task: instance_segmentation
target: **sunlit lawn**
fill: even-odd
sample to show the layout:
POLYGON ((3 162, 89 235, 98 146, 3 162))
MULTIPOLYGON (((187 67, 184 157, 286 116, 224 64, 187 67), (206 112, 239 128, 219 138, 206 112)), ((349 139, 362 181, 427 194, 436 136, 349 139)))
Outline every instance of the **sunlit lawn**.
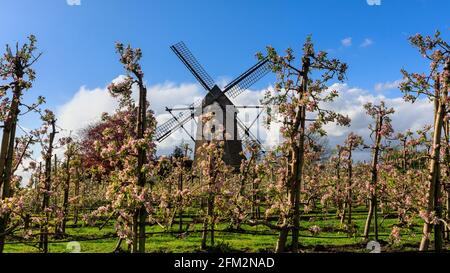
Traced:
MULTIPOLYGON (((356 225, 358 233, 353 236, 349 237, 335 215, 322 213, 303 215, 301 223, 301 244, 303 252, 340 252, 344 251, 359 252, 367 252, 364 242, 361 236, 364 226, 366 214, 363 210, 353 213, 353 221, 356 225), (314 225, 320 226, 321 230, 320 234, 314 235, 307 229, 314 225)), ((109 253, 114 250, 118 240, 115 236, 114 225, 110 223, 100 230, 99 227, 69 227, 67 231, 68 237, 58 241, 50 237, 49 252, 69 252, 66 245, 70 241, 78 241, 81 246, 81 252, 94 253, 109 253), (97 238, 106 237, 103 239, 97 238)), ((241 227, 246 231, 252 231, 265 234, 247 234, 220 232, 215 233, 215 246, 208 250, 212 252, 272 252, 277 241, 277 233, 264 226, 257 226, 251 227, 245 225, 241 227)), ((176 234, 161 233, 146 235, 146 252, 200 252, 201 232, 191 232, 181 237, 176 234)), ((382 251, 416 251, 420 242, 422 223, 419 219, 412 228, 402 231, 402 242, 392 244, 389 237, 393 225, 397 224, 398 219, 394 218, 379 219, 379 238, 382 244, 382 251)), ((5 252, 15 253, 32 252, 39 252, 37 247, 23 243, 13 242, 11 238, 5 247, 5 252)), ((147 228, 147 233, 162 232, 162 228, 156 225, 147 228)), ((227 229, 227 224, 218 224, 216 230, 223 230, 227 229)), ((201 224, 196 224, 191 230, 201 231, 201 224)), ((178 231, 178 224, 174 223, 172 230, 178 231)), ((127 252, 127 245, 123 241, 122 249, 127 252)), ((183 222, 187 222, 191 219, 185 218, 183 222)))

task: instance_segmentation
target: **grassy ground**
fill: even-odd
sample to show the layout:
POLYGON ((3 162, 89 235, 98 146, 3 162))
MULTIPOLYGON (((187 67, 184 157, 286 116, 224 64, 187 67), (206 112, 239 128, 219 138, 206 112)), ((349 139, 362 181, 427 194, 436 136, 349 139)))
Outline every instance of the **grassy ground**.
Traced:
MULTIPOLYGON (((342 228, 339 220, 333 215, 317 214, 303 215, 301 223, 301 236, 300 240, 303 252, 367 252, 366 245, 361 237, 366 215, 366 212, 355 212, 353 216, 357 229, 356 235, 350 238, 342 228), (321 227, 321 233, 314 235, 307 229, 314 225, 321 227)), ((113 251, 117 242, 113 225, 109 224, 101 229, 97 227, 69 227, 67 231, 68 237, 62 240, 56 240, 50 237, 49 252, 69 252, 66 245, 70 241, 79 241, 81 248, 81 252, 94 253, 109 253, 113 251)), ((272 252, 276 243, 277 237, 276 233, 263 226, 252 227, 243 225, 244 230, 264 234, 244 234, 221 232, 217 232, 215 238, 215 246, 208 251, 212 252, 272 252)), ((146 252, 172 252, 176 253, 193 252, 200 252, 201 232, 193 232, 180 237, 174 234, 161 233, 147 235, 146 246, 146 252)), ((379 239, 382 245, 382 251, 392 252, 405 251, 416 251, 420 242, 422 223, 418 220, 411 229, 402 231, 402 239, 400 243, 391 244, 389 238, 392 227, 399 221, 395 218, 387 218, 383 220, 380 218, 379 239)), ((34 252, 39 252, 35 245, 14 242, 12 237, 5 247, 5 252, 13 253, 34 252)), ((158 226, 147 227, 147 233, 164 231, 158 226)), ((224 224, 219 224, 216 230, 224 230, 228 227, 224 224)), ((201 230, 201 224, 195 225, 195 230, 201 230)), ((173 230, 178 231, 178 225, 174 224, 173 230)), ((121 245, 126 250, 126 243, 121 245)), ((186 218, 185 222, 190 220, 186 218)))

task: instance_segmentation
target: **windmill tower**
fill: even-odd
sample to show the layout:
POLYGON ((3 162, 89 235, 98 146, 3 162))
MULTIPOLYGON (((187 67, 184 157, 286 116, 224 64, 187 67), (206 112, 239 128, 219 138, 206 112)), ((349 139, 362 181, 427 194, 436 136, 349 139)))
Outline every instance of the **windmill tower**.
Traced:
MULTIPOLYGON (((205 143, 214 139, 224 141, 224 154, 223 159, 226 164, 235 167, 239 167, 243 158, 242 154, 242 144, 246 142, 253 141, 259 142, 257 138, 250 132, 249 128, 238 118, 237 114, 239 108, 263 108, 258 106, 235 106, 231 100, 235 98, 263 77, 270 71, 269 62, 266 58, 262 60, 242 74, 223 88, 223 90, 216 85, 211 77, 203 68, 183 42, 180 42, 170 47, 173 51, 194 76, 207 92, 205 97, 184 108, 165 108, 173 117, 156 128, 156 141, 161 142, 177 130, 182 129, 188 134, 195 143, 194 163, 198 157, 198 148, 205 143), (197 117, 198 119, 195 137, 192 136, 184 126, 188 122, 197 117), (205 122, 205 117, 209 118, 205 122)), ((257 118, 262 113, 261 109, 257 118)))

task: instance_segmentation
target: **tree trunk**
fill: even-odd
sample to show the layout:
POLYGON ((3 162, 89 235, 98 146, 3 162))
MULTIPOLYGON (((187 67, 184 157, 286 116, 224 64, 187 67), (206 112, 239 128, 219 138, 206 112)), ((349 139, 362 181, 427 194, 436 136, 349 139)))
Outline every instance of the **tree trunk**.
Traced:
MULTIPOLYGON (((147 100, 146 102, 147 91, 143 83, 143 80, 141 76, 138 77, 139 91, 139 103, 138 114, 137 135, 137 139, 143 139, 146 128, 147 100)), ((138 235, 138 242, 134 243, 134 252, 145 253, 146 227, 146 221, 147 215, 145 207, 141 206, 137 211, 135 216, 136 220, 134 224, 136 224, 135 231, 136 232, 135 239, 138 235)), ((145 173, 141 170, 146 162, 146 152, 145 148, 139 148, 138 153, 137 174, 139 187, 144 187, 146 180, 145 173)))
MULTIPOLYGON (((63 209, 63 214, 64 214, 61 228, 61 232, 64 236, 65 233, 67 217, 68 207, 69 196, 70 184, 71 175, 70 174, 70 159, 71 155, 69 150, 67 154, 66 169, 66 179, 64 187, 63 209)), ((70 149, 70 147, 67 148, 70 149)))
MULTIPOLYGON (((434 211, 435 215, 438 219, 442 219, 442 212, 440 178, 440 160, 441 136, 444 123, 444 119, 446 114, 446 105, 448 97, 448 89, 450 85, 448 76, 444 80, 444 87, 441 94, 439 75, 435 81, 435 101, 437 101, 438 107, 435 116, 433 139, 433 143, 431 151, 429 169, 430 173, 428 179, 429 186, 427 208, 427 214, 429 215, 434 211)), ((428 250, 430 242, 431 231, 432 225, 426 221, 423 228, 423 234, 419 250, 424 251, 428 250)), ((435 251, 440 252, 442 249, 442 237, 443 226, 440 221, 434 225, 434 243, 435 251)), ((444 70, 444 74, 448 75, 450 73, 450 60, 447 60, 444 70)))
POLYGON ((131 245, 131 253, 136 253, 138 252, 139 238, 139 222, 138 224, 139 216, 139 209, 134 212, 132 221, 132 233, 133 239, 131 245))
MULTIPOLYGON (((77 176, 75 181, 74 190, 74 195, 78 198, 80 191, 80 180, 81 178, 79 168, 76 169, 77 176)), ((75 226, 76 225, 78 221, 78 214, 79 210, 78 207, 78 203, 75 207, 74 205, 74 216, 73 221, 75 226)))
POLYGON ((287 226, 285 226, 281 228, 277 242, 276 248, 275 251, 277 253, 281 253, 285 252, 285 249, 289 230, 287 226))
MULTIPOLYGON (((179 202, 179 231, 182 232, 183 228, 183 217, 182 198, 181 194, 180 194, 178 202, 179 202)), ((184 158, 181 167, 182 168, 179 176, 178 189, 180 193, 183 191, 183 178, 184 162, 184 158)))
MULTIPOLYGON (((5 177, 3 187, 3 194, 2 192, 3 199, 7 198, 11 196, 11 187, 10 183, 12 168, 12 164, 14 153, 14 143, 16 127, 16 123, 14 121, 10 136, 11 139, 10 139, 7 158, 5 169, 4 176, 5 177)), ((1 234, 3 234, 6 229, 7 226, 9 221, 9 215, 5 215, 0 221, 0 226, 1 234)), ((0 249, 0 253, 2 253, 3 249, 4 242, 6 235, 6 234, 1 236, 0 241, 1 246, 2 244, 2 249, 0 249)))
POLYGON ((252 210, 252 219, 259 219, 260 217, 260 208, 258 202, 258 195, 257 197, 258 186, 255 182, 255 176, 254 174, 252 181, 252 197, 251 195, 252 201, 252 206, 251 204, 252 210))
POLYGON ((41 162, 40 160, 39 165, 38 177, 35 183, 36 197, 36 204, 34 212, 37 214, 38 213, 40 213, 40 192, 42 188, 42 160, 41 162))
POLYGON ((341 217, 340 222, 341 226, 343 224, 345 220, 347 215, 346 216, 347 210, 347 203, 345 200, 342 205, 341 217))
MULTIPOLYGON (((335 167, 336 169, 336 189, 338 193, 339 196, 342 191, 342 187, 340 179, 341 179, 340 175, 341 163, 341 155, 342 151, 341 147, 338 146, 338 154, 335 167)), ((343 202, 339 199, 337 201, 336 216, 338 219, 340 218, 341 225, 343 223, 344 219, 344 206, 343 202)))
POLYGON ((49 214, 46 210, 49 206, 50 199, 49 192, 51 189, 51 169, 52 161, 53 143, 55 136, 56 132, 55 125, 55 120, 52 120, 51 124, 52 128, 49 139, 49 144, 47 152, 45 158, 45 191, 43 197, 42 210, 45 215, 45 220, 41 228, 41 236, 40 245, 44 253, 48 253, 48 236, 49 214))
MULTIPOLYGON (((201 245, 201 249, 204 250, 207 248, 207 244, 208 228, 210 228, 211 237, 210 238, 212 247, 214 244, 214 194, 210 192, 207 199, 207 215, 204 220, 203 224, 202 237, 201 245)), ((211 189, 211 184, 210 187, 211 189)))
POLYGON ((371 180, 370 184, 371 188, 370 191, 369 210, 364 230, 364 236, 366 240, 369 238, 370 233, 371 221, 374 216, 375 219, 374 224, 375 240, 378 240, 377 213, 377 199, 376 190, 378 178, 378 159, 381 141, 381 137, 380 132, 383 125, 383 118, 380 114, 377 121, 375 132, 376 136, 375 141, 375 145, 373 153, 371 171, 371 180))
POLYGON ((201 248, 202 250, 206 250, 207 246, 206 241, 207 243, 207 238, 208 222, 208 217, 205 217, 204 221, 203 222, 202 231, 201 248))
MULTIPOLYGON (((11 108, 7 118, 4 124, 1 147, 0 156, 0 189, 2 189, 2 193, 1 200, 10 197, 10 189, 11 171, 12 167, 14 143, 17 123, 16 124, 19 113, 19 104, 22 90, 16 86, 14 90, 13 97, 11 104, 11 108)), ((0 241, 0 253, 3 253, 5 239, 6 235, 4 233, 6 230, 9 219, 9 215, 3 215, 0 219, 0 241)))
POLYGON ((352 178, 353 174, 352 165, 352 148, 351 144, 349 148, 348 165, 348 188, 347 192, 348 194, 347 201, 348 213, 347 218, 348 216, 347 223, 350 225, 352 222, 352 203, 353 199, 352 192, 352 178))
POLYGON ((121 248, 121 243, 122 245, 123 238, 119 238, 118 242, 117 242, 115 247, 113 251, 113 253, 115 253, 120 252, 121 248))
POLYGON ((214 211, 215 197, 215 193, 213 192, 213 188, 216 183, 217 175, 217 170, 215 170, 215 158, 210 155, 208 157, 209 167, 208 179, 209 177, 208 185, 208 194, 206 202, 207 207, 207 211, 205 219, 204 219, 202 236, 201 249, 206 249, 206 243, 208 231, 208 227, 212 228, 211 229, 211 245, 214 246, 214 230, 215 218, 214 211))
MULTIPOLYGON (((60 219, 55 218, 55 227, 54 225, 55 231, 55 236, 56 238, 60 238, 61 234, 62 222, 57 221, 60 219)), ((58 208, 58 189, 59 183, 55 183, 54 185, 54 189, 55 195, 54 194, 53 199, 52 203, 53 207, 58 208)), ((55 182, 56 180, 58 171, 57 160, 57 156, 55 153, 54 157, 53 170, 54 174, 53 175, 55 182)), ((53 211, 51 217, 55 217, 54 213, 53 211)))
POLYGON ((298 252, 299 231, 299 227, 300 211, 299 212, 300 204, 299 196, 300 190, 300 182, 298 179, 299 174, 298 165, 299 167, 298 160, 300 160, 299 152, 300 154, 299 148, 295 147, 293 154, 293 159, 291 163, 292 175, 292 179, 290 192, 289 197, 292 208, 292 219, 293 223, 292 228, 292 252, 298 252))
MULTIPOLYGON (((299 129, 299 143, 295 142, 292 157, 293 161, 291 165, 292 171, 291 173, 293 181, 291 196, 291 204, 293 204, 293 218, 292 247, 292 252, 297 252, 299 244, 300 216, 300 192, 303 176, 304 154, 305 127, 306 113, 306 106, 301 106, 296 116, 296 118, 293 129, 299 129)), ((310 61, 309 57, 304 57, 302 61, 303 70, 302 73, 302 80, 301 91, 298 97, 302 98, 304 94, 306 94, 308 90, 308 76, 310 65, 310 61)), ((297 133, 297 130, 293 131, 297 133)))
MULTIPOLYGON (((450 120, 448 120, 445 125, 445 135, 446 145, 444 155, 445 153, 445 159, 444 161, 446 165, 446 176, 447 180, 445 184, 446 186, 447 198, 446 203, 447 215, 446 219, 450 219, 450 146, 450 120)), ((450 239, 450 228, 447 224, 446 229, 445 237, 448 242, 450 239)))
POLYGON ((208 218, 210 229, 210 240, 211 246, 214 246, 215 224, 215 218, 214 209, 215 197, 214 193, 210 193, 208 200, 208 218))
POLYGON ((407 160, 407 153, 406 138, 403 142, 403 146, 402 161, 402 170, 403 168, 404 172, 406 172, 408 167, 407 160))

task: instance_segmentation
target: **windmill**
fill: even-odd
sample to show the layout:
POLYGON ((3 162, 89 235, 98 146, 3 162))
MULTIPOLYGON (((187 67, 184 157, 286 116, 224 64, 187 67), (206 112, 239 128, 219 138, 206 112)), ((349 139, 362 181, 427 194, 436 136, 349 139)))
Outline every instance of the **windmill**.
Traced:
POLYGON ((260 142, 250 131, 250 128, 259 117, 263 111, 263 107, 259 106, 235 106, 231 100, 235 98, 263 77, 270 71, 269 62, 267 58, 260 61, 227 85, 222 90, 219 86, 215 84, 212 78, 203 68, 183 42, 180 42, 170 47, 172 50, 194 76, 207 92, 205 97, 184 108, 170 108, 166 107, 166 111, 171 115, 171 118, 156 128, 155 138, 157 142, 162 142, 174 132, 180 129, 184 130, 191 138, 195 142, 194 163, 198 156, 198 148, 205 143, 213 139, 219 139, 224 141, 224 154, 223 159, 226 164, 235 167, 239 167, 243 158, 242 151, 242 144, 252 141, 260 142), (238 108, 260 108, 259 112, 255 120, 250 126, 246 126, 237 116, 238 108), (195 139, 184 126, 191 120, 195 121, 194 117, 198 117, 195 139), (204 123, 203 119, 206 116, 210 116, 209 120, 204 123))

